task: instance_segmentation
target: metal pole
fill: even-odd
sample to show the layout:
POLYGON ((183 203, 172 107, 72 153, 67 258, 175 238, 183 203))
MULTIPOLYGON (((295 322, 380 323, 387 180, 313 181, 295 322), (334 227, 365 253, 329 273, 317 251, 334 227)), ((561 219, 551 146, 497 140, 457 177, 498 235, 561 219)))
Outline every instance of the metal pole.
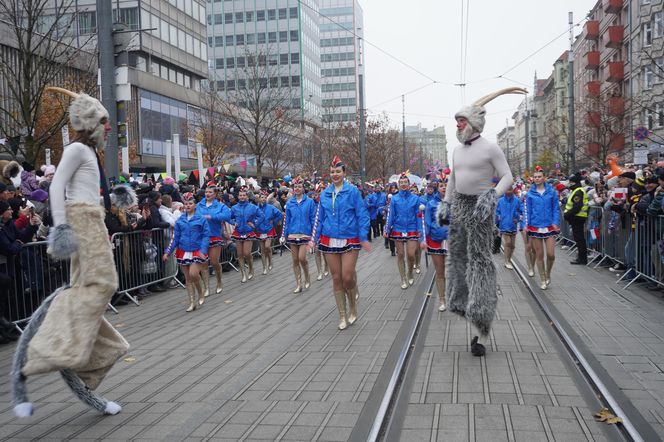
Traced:
POLYGON ((203 151, 201 142, 196 144, 197 159, 197 163, 199 171, 199 188, 203 188, 204 183, 205 171, 203 167, 203 163, 202 152, 203 151))
POLYGON ((405 95, 402 95, 402 150, 403 172, 407 171, 407 154, 406 150, 405 121, 405 95))
POLYGON ((528 98, 526 95, 526 100, 525 123, 525 165, 526 170, 530 170, 530 111, 528 102, 528 98))
POLYGON ((106 0, 96 0, 97 25, 98 37, 100 83, 101 87, 101 102, 108 112, 111 130, 105 145, 104 165, 105 173, 108 178, 117 177, 119 169, 118 162, 118 139, 117 116, 117 106, 115 92, 115 63, 113 35, 112 3, 106 0))
POLYGON ((364 105, 364 95, 363 74, 359 74, 359 106, 360 104, 359 113, 359 120, 360 124, 359 129, 360 156, 361 166, 360 175, 361 173, 361 182, 364 183, 366 176, 366 125, 364 105))
POLYGON ((172 175, 172 146, 170 138, 169 140, 166 140, 165 145, 166 171, 166 175, 172 177, 174 177, 177 181, 177 176, 172 175))
POLYGON ((568 149, 570 170, 567 170, 568 174, 574 173, 576 170, 575 121, 574 106, 574 73, 573 66, 574 62, 573 45, 573 26, 573 13, 569 11, 569 31, 570 47, 568 59, 568 73, 569 87, 568 108, 569 130, 568 149))
POLYGON ((181 172, 180 161, 180 134, 173 134, 173 150, 174 158, 175 174, 174 179, 175 177, 176 183, 179 179, 179 176, 181 172))

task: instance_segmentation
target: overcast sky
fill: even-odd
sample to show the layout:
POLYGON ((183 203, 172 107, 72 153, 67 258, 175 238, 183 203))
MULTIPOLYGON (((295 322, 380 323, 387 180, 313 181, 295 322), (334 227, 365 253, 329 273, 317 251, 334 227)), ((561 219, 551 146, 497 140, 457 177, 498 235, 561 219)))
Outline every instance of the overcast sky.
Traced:
MULTIPOLYGON (((497 89, 510 86, 525 86, 531 93, 535 71, 539 78, 549 78, 555 61, 569 47, 568 12, 573 11, 575 23, 582 22, 595 1, 588 0, 360 0, 364 13, 366 106, 370 115, 386 111, 396 126, 401 127, 401 95, 421 87, 419 91, 405 95, 406 125, 420 124, 430 129, 444 124, 448 139, 448 148, 456 145, 454 114, 461 106, 497 89), (462 82, 462 45, 465 41, 462 34, 462 7, 468 13, 467 56, 465 66, 465 89, 453 84, 462 82), (406 67, 380 50, 406 63, 421 73, 406 67), (434 85, 432 79, 441 83, 434 85), (502 75, 506 78, 494 78, 502 75)), ((487 105, 488 114, 484 135, 494 141, 497 133, 505 127, 505 119, 512 116, 523 96, 501 96, 487 105)), ((575 28, 575 36, 583 30, 580 25, 575 28)))

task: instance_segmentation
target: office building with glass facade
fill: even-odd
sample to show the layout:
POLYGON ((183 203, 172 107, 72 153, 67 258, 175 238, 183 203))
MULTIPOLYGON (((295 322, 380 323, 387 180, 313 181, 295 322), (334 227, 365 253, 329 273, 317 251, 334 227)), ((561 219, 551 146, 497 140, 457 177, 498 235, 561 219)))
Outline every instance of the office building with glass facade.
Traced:
POLYGON ((361 51, 361 41, 363 34, 363 11, 357 0, 321 0, 320 19, 320 32, 323 121, 328 122, 355 122, 357 118, 357 112, 359 108, 359 87, 360 75, 363 75, 363 63, 361 51))

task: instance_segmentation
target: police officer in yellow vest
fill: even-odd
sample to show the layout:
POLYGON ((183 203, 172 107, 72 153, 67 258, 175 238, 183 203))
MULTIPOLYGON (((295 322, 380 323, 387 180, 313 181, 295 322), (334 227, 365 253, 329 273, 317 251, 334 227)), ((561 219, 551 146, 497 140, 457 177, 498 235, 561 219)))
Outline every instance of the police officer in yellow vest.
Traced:
POLYGON ((569 177, 569 187, 571 191, 568 197, 564 212, 564 218, 570 225, 572 229, 573 237, 577 247, 578 253, 577 259, 570 264, 583 265, 587 264, 587 250, 585 224, 588 217, 588 197, 582 185, 582 177, 578 174, 569 177))

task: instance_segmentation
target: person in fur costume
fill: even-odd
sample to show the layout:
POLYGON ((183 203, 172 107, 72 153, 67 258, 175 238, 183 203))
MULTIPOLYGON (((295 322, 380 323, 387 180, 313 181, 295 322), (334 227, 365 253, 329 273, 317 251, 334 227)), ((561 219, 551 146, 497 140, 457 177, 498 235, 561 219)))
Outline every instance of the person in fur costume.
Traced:
MULTIPOLYGON (((129 344, 104 317, 105 310, 118 285, 111 245, 104 222, 105 210, 99 203, 99 188, 100 182, 106 208, 110 211, 111 203, 98 153, 102 148, 110 130, 108 113, 98 100, 85 94, 78 94, 59 88, 47 88, 47 91, 65 94, 74 98, 69 108, 70 123, 77 133, 75 141, 65 148, 50 189, 53 226, 48 238, 48 253, 56 259, 71 258, 71 274, 70 283, 58 289, 46 299, 33 315, 16 348, 11 373, 11 390, 15 413, 19 418, 32 415, 34 407, 27 399, 26 380, 31 375, 58 371, 78 398, 101 413, 116 414, 121 411, 121 406, 94 393, 116 361, 127 352, 129 344)), ((136 202, 126 187, 119 186, 115 204, 128 207, 136 202)))
POLYGON ((491 256, 491 247, 494 237, 494 220, 497 198, 513 185, 513 178, 505 157, 501 149, 481 136, 484 127, 486 111, 484 105, 501 94, 514 93, 527 94, 522 88, 507 88, 483 97, 471 105, 463 107, 455 116, 457 123, 457 137, 461 144, 454 148, 451 155, 451 171, 444 200, 439 204, 438 221, 442 225, 444 220, 451 218, 448 237, 450 262, 447 283, 448 310, 465 317, 477 328, 477 334, 471 339, 471 353, 476 356, 483 356, 485 352, 484 344, 488 336, 497 305, 497 293, 495 268, 491 256), (493 176, 498 176, 499 181, 494 188, 493 176))
POLYGON ((17 188, 20 188, 21 182, 21 176, 23 169, 20 164, 16 161, 12 160, 0 160, 0 181, 4 182, 7 185, 12 185, 17 188))

